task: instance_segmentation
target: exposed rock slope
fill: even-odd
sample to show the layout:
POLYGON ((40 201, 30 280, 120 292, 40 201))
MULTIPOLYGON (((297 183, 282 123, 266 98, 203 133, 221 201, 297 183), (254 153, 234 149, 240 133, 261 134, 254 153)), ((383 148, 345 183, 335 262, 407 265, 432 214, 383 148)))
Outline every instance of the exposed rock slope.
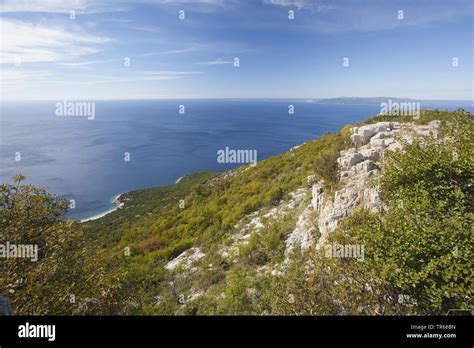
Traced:
MULTIPOLYGON (((379 163, 383 158, 385 151, 394 151, 403 149, 404 142, 411 143, 415 137, 430 136, 439 139, 439 121, 434 121, 426 125, 405 124, 396 122, 383 122, 351 128, 351 137, 354 147, 341 152, 338 162, 340 173, 339 183, 340 187, 333 195, 326 193, 323 182, 319 182, 313 185, 311 205, 308 209, 318 212, 317 225, 319 229, 320 236, 316 247, 323 245, 329 233, 334 231, 339 223, 350 214, 362 203, 366 209, 375 212, 379 212, 384 209, 377 187, 372 186, 370 180, 379 170, 379 163)), ((296 241, 301 240, 300 247, 304 250, 315 242, 308 237, 308 230, 304 231, 297 227, 287 240, 296 241)), ((300 225, 307 225, 311 223, 304 219, 310 215, 306 210, 301 217, 300 225)))

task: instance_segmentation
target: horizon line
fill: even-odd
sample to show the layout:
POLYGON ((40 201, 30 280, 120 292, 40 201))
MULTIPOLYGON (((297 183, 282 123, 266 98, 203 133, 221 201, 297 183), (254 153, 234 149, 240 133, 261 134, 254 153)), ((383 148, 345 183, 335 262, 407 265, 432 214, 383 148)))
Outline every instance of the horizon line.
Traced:
POLYGON ((68 98, 46 99, 7 99, 5 100, 0 98, 0 102, 45 102, 71 101, 138 101, 183 100, 301 100, 316 103, 320 101, 342 99, 395 99, 415 101, 428 101, 451 102, 461 102, 474 103, 474 99, 433 99, 409 97, 398 97, 392 96, 388 97, 384 96, 359 97, 355 96, 340 96, 338 97, 188 97, 178 98, 174 97, 166 98, 168 97, 158 98, 151 97, 137 98, 86 98, 68 98))

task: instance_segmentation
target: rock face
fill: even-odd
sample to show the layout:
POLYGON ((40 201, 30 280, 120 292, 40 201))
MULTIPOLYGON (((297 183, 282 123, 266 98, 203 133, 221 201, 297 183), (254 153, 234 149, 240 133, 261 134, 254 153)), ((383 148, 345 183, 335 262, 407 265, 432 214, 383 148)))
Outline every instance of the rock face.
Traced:
POLYGON ((357 127, 352 128, 351 133, 351 139, 354 145, 358 147, 362 145, 367 144, 370 139, 375 135, 380 133, 392 131, 395 127, 399 127, 401 123, 393 122, 379 122, 379 123, 357 127))
MULTIPOLYGON (((305 199, 309 193, 307 188, 298 188, 296 191, 288 193, 290 197, 289 201, 285 201, 281 200, 278 205, 269 209, 268 208, 264 208, 248 215, 234 226, 235 230, 238 232, 230 236, 229 241, 226 245, 221 245, 218 252, 222 257, 236 263, 239 256, 239 248, 248 244, 249 240, 254 233, 258 233, 264 228, 268 220, 278 222, 295 209, 297 209, 303 205, 305 199)), ((308 234, 305 239, 313 241, 308 234)), ((301 227, 301 229, 306 229, 306 227, 301 227)), ((308 178, 309 183, 312 179, 308 178)))
POLYGON ((288 253, 292 251, 295 247, 299 246, 303 250, 305 250, 312 246, 314 238, 313 237, 313 233, 315 232, 315 228, 314 223, 312 217, 313 212, 312 205, 309 205, 302 213, 298 218, 295 229, 289 236, 286 240, 286 252, 288 253))
POLYGON ((361 205, 366 209, 373 212, 381 212, 384 208, 378 188, 371 185, 371 178, 379 172, 378 161, 382 160, 385 151, 403 150, 403 142, 411 143, 415 137, 431 136, 439 140, 439 121, 434 121, 426 125, 403 124, 396 122, 381 122, 352 128, 350 137, 354 146, 341 152, 340 156, 337 160, 339 167, 339 181, 341 188, 332 195, 325 192, 323 182, 317 182, 312 187, 312 198, 310 206, 306 208, 300 216, 296 227, 287 240, 287 253, 298 246, 303 251, 315 243, 317 248, 321 247, 325 242, 329 233, 333 232, 341 221, 361 205), (319 230, 320 236, 319 240, 314 241, 312 237, 315 231, 315 224, 319 230), (317 216, 316 221, 313 216, 317 216))
POLYGON ((185 270, 190 270, 194 263, 202 259, 206 255, 200 250, 202 249, 195 247, 197 248, 191 248, 185 251, 179 255, 175 258, 171 260, 165 265, 165 269, 169 271, 173 271, 179 264, 185 270))

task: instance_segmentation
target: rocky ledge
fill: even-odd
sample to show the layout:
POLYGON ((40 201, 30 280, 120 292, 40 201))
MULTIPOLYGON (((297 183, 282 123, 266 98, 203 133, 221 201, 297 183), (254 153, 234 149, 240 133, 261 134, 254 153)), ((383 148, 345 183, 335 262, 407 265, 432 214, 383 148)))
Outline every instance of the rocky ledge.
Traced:
POLYGON ((324 182, 317 182, 312 187, 312 198, 311 203, 300 217, 302 221, 298 223, 303 226, 314 222, 305 220, 305 216, 315 216, 308 213, 312 210, 318 212, 317 223, 320 235, 319 239, 316 241, 308 236, 308 231, 297 226, 286 242, 289 249, 299 245, 303 251, 316 242, 316 248, 322 247, 329 233, 334 231, 340 222, 362 204, 366 210, 378 213, 384 209, 380 196, 378 188, 372 184, 371 179, 379 172, 379 163, 383 159, 385 151, 402 151, 405 143, 410 143, 416 138, 428 136, 439 139, 439 121, 433 121, 425 125, 416 125, 412 123, 382 122, 352 128, 350 137, 354 147, 341 151, 340 156, 337 160, 339 167, 339 189, 332 194, 326 193, 324 189, 324 182))

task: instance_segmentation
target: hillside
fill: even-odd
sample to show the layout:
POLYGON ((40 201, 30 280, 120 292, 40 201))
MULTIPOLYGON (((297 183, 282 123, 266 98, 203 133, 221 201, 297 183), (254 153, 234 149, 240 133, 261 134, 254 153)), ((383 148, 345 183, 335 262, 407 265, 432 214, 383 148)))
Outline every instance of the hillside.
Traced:
POLYGON ((450 112, 432 110, 423 112, 418 121, 407 117, 380 116, 302 144, 288 152, 259 162, 255 167, 243 166, 224 173, 196 173, 188 175, 174 185, 130 192, 120 196, 123 207, 100 219, 81 224, 68 222, 80 232, 60 257, 62 262, 32 305, 21 304, 28 285, 11 294, 14 305, 25 313, 74 314, 177 314, 208 315, 219 314, 284 315, 293 314, 338 315, 445 314, 451 309, 473 310, 473 256, 474 235, 472 226, 474 165, 472 116, 462 111, 450 112), (52 298, 48 307, 39 300, 46 294, 52 298))

